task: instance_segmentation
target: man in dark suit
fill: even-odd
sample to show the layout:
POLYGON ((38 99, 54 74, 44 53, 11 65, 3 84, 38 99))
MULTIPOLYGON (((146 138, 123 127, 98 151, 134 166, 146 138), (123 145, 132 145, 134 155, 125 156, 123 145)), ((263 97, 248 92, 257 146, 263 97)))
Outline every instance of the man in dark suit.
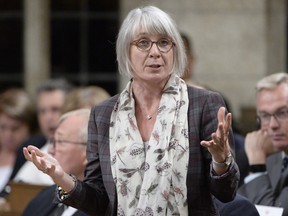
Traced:
POLYGON ((257 92, 257 113, 260 121, 261 129, 247 134, 245 141, 245 149, 250 167, 249 166, 250 173, 244 180, 245 183, 239 188, 238 192, 255 204, 280 207, 284 208, 283 216, 288 216, 288 170, 286 167, 288 162, 285 163, 288 159, 285 160, 288 154, 288 73, 277 73, 268 76, 259 81, 256 86, 257 92))
MULTIPOLYGON (((49 151, 54 157, 49 158, 53 161, 57 160, 61 166, 66 172, 71 174, 78 179, 83 180, 84 176, 84 170, 87 162, 86 157, 87 130, 89 115, 90 113, 89 109, 81 109, 69 112, 63 115, 60 120, 60 123, 55 133, 55 139, 49 151)), ((66 207, 53 201, 55 198, 56 185, 53 185, 41 191, 28 205, 24 211, 22 216, 39 216, 62 215, 63 211, 65 211, 65 215, 76 216, 87 216, 83 212, 71 207, 66 207), (62 210, 61 214, 57 211, 62 210)))

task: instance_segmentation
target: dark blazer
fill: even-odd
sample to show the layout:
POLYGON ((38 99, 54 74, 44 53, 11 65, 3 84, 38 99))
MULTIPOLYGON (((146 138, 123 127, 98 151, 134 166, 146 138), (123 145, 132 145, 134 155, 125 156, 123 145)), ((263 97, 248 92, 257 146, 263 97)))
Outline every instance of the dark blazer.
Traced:
MULTIPOLYGON (((239 172, 237 164, 233 162, 230 167, 228 172, 221 176, 214 176, 210 170, 211 156, 207 149, 200 145, 200 140, 210 140, 212 132, 216 130, 218 125, 217 114, 219 108, 224 105, 223 99, 219 94, 214 92, 196 88, 188 87, 189 97, 189 111, 188 115, 189 121, 189 143, 190 143, 187 179, 188 205, 189 215, 200 216, 218 215, 213 203, 211 193, 216 197, 223 202, 227 202, 233 200, 238 186, 239 178, 239 172)), ((73 192, 67 199, 63 201, 66 205, 71 205, 86 212, 91 215, 117 215, 117 197, 114 183, 111 171, 109 143, 109 129, 111 112, 119 96, 117 95, 108 100, 92 108, 89 122, 88 133, 87 157, 88 163, 85 172, 85 177, 84 182, 78 181, 73 192), (102 211, 107 208, 106 212, 102 211)), ((230 131, 230 141, 233 142, 233 135, 230 131)))
POLYGON ((288 216, 288 168, 281 174, 282 158, 282 152, 279 153, 275 154, 268 157, 266 161, 267 171, 268 174, 263 175, 247 183, 242 185, 239 189, 239 193, 246 197, 255 204, 271 206, 282 207, 284 208, 283 216, 288 216))
POLYGON ((214 200, 216 205, 216 207, 218 210, 220 215, 223 216, 259 216, 259 213, 257 209, 254 204, 253 204, 246 198, 238 194, 237 194, 234 200, 227 203, 223 203, 216 199, 214 200))
MULTIPOLYGON (((57 203, 53 202, 55 198, 56 185, 53 185, 46 188, 41 191, 30 201, 28 205, 23 212, 21 216, 49 216, 51 212, 53 212, 57 206, 57 203)), ((72 215, 70 216, 86 216, 88 215, 78 210, 72 215)))
MULTIPOLYGON (((29 145, 33 145, 39 148, 43 147, 47 141, 47 139, 41 134, 37 135, 36 135, 30 138, 26 141, 18 148, 17 153, 15 164, 14 164, 12 173, 11 174, 7 183, 7 185, 9 181, 13 180, 16 175, 21 168, 27 160, 26 160, 24 155, 23 152, 23 147, 27 147, 29 145)), ((10 188, 6 186, 1 192, 0 195, 0 197, 4 197, 8 196, 10 189, 10 188)))
POLYGON ((249 164, 248 159, 245 152, 245 137, 240 134, 236 132, 233 133, 234 138, 235 148, 235 159, 237 164, 239 168, 240 174, 240 181, 238 187, 239 187, 244 183, 244 179, 249 173, 249 164))

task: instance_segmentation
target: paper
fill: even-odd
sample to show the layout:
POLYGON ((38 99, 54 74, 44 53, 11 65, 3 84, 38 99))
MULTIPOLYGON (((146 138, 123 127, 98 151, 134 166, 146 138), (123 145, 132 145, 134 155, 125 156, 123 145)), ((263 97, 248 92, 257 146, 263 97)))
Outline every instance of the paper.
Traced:
POLYGON ((282 216, 283 212, 283 208, 277 207, 268 206, 260 205, 255 205, 260 215, 261 216, 282 216))

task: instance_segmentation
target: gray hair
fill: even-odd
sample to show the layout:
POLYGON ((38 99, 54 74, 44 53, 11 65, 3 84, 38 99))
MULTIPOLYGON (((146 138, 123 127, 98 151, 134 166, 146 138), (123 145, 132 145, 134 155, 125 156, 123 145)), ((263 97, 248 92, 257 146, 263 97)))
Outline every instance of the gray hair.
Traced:
POLYGON ((66 80, 61 78, 57 78, 55 79, 51 79, 47 80, 39 85, 36 90, 37 95, 38 95, 44 92, 49 92, 58 90, 63 91, 65 95, 72 90, 73 86, 66 80))
POLYGON ((60 124, 66 119, 73 116, 83 116, 83 117, 85 120, 85 124, 83 125, 81 125, 81 129, 79 131, 79 137, 81 142, 86 143, 87 143, 88 139, 88 125, 90 114, 90 109, 84 108, 83 109, 79 109, 72 111, 66 113, 61 116, 59 120, 59 124, 60 124))
POLYGON ((280 73, 275 73, 267 76, 261 79, 261 80, 257 82, 256 87, 257 92, 258 92, 264 89, 272 89, 283 83, 286 83, 288 86, 288 74, 285 72, 278 72, 280 73))
POLYGON ((177 74, 181 77, 184 72, 186 64, 186 54, 183 42, 180 34, 173 19, 165 12, 154 6, 145 6, 147 7, 138 8, 131 10, 123 22, 118 35, 116 46, 117 59, 118 63, 118 67, 120 74, 126 75, 129 79, 133 76, 130 58, 130 45, 134 38, 139 32, 142 28, 150 34, 157 34, 166 35, 172 39, 175 45, 173 49, 174 49, 174 60, 173 67, 171 73, 177 74))

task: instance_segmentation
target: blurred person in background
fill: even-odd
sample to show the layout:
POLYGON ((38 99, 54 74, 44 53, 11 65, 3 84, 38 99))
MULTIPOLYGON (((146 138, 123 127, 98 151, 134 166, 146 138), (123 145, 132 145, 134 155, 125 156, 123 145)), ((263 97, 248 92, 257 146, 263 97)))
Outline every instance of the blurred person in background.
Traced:
POLYGON ((31 96, 23 89, 16 88, 12 88, 5 91, 0 95, 0 192, 5 186, 8 181, 13 169, 16 159, 17 155, 17 151, 21 145, 26 140, 38 130, 35 106, 31 96))
MULTIPOLYGON (((72 88, 71 84, 69 84, 66 80, 62 79, 50 79, 40 84, 36 90, 36 109, 34 104, 30 102, 30 105, 33 105, 36 110, 37 114, 39 129, 40 129, 39 133, 34 136, 29 136, 28 135, 29 139, 23 143, 22 141, 22 147, 33 145, 41 148, 44 152, 48 152, 49 140, 54 138, 54 134, 60 117, 62 112, 63 107, 66 95, 69 93, 72 88)), ((16 161, 14 165, 12 173, 8 179, 10 181, 21 182, 33 184, 44 185, 50 185, 53 183, 50 178, 43 174, 38 172, 30 163, 27 163, 25 158, 23 154, 22 148, 21 147, 17 154, 16 161)), ((6 180, 6 185, 0 194, 0 197, 4 198, 8 196, 11 190, 6 180)))
MULTIPOLYGON (((36 106, 39 125, 41 130, 41 135, 42 139, 40 143, 33 137, 24 144, 26 146, 31 144, 41 148, 44 152, 48 152, 49 140, 54 139, 54 135, 60 118, 67 94, 73 89, 72 85, 64 79, 50 79, 40 84, 36 90, 36 106)), ((50 185, 53 183, 50 178, 43 174, 38 172, 36 168, 29 163, 24 163, 18 171, 17 174, 15 172, 15 177, 12 176, 14 182, 23 182, 33 184, 44 184, 50 185)), ((25 161, 25 159, 22 152, 20 150, 19 154, 21 154, 21 159, 25 161)), ((39 137, 35 138, 39 140, 39 137)))
MULTIPOLYGON (((102 88, 97 86, 85 86, 75 88, 67 94, 63 108, 63 115, 61 118, 55 134, 54 145, 51 145, 49 153, 58 161, 60 165, 66 172, 74 175, 79 179, 83 180, 85 167, 87 162, 86 157, 87 131, 89 114, 92 106, 100 103, 109 98, 110 96, 108 92, 102 88)), ((87 215, 71 207, 66 207, 61 204, 57 205, 53 200, 55 195, 55 185, 46 188, 36 196, 27 207, 22 216, 47 216, 56 212, 60 215, 58 211, 65 211, 66 216, 81 216, 87 215)), ((48 153, 46 157, 50 157, 48 153)))
POLYGON ((186 65, 185 70, 181 78, 189 85, 195 87, 204 89, 205 87, 195 82, 194 78, 193 80, 194 74, 194 70, 196 62, 196 55, 193 48, 192 40, 186 34, 182 32, 181 35, 181 37, 183 41, 187 57, 187 61, 186 65))
POLYGON ((239 188, 238 192, 249 199, 254 204, 278 207, 282 207, 284 209, 283 216, 288 216, 288 74, 284 72, 280 72, 269 75, 261 79, 256 85, 257 96, 256 103, 257 113, 260 124, 260 129, 247 134, 245 140, 245 150, 249 163, 249 174, 244 180, 244 184, 239 188))
MULTIPOLYGON (((77 109, 64 114, 61 117, 55 134, 55 138, 49 148, 49 154, 44 154, 48 161, 49 160, 59 164, 66 172, 74 176, 78 179, 83 180, 85 167, 87 163, 86 156, 86 150, 88 131, 87 131, 90 109, 77 109)), ((55 195, 56 185, 54 184, 40 192, 28 205, 21 216, 49 216, 53 215, 78 216, 86 216, 86 214, 74 208, 53 202, 55 195)))
POLYGON ((90 108, 90 110, 92 106, 97 104, 109 98, 110 94, 104 89, 98 86, 93 85, 95 86, 86 86, 74 88, 67 96, 63 107, 63 113, 74 110, 74 109, 85 108, 90 108))

